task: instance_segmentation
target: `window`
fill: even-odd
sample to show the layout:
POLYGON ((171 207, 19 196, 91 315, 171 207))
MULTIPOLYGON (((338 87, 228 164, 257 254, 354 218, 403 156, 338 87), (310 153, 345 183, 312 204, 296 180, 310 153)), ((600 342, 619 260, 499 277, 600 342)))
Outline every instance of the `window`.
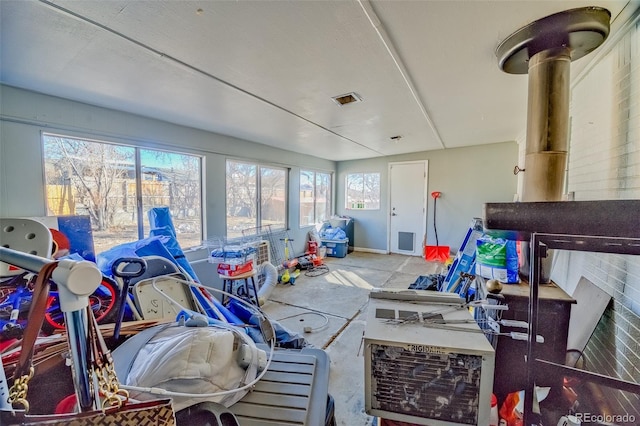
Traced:
POLYGON ((346 179, 346 193, 345 200, 346 202, 345 209, 380 209, 380 173, 349 173, 346 179))
POLYGON ((304 170, 300 170, 300 227, 317 224, 329 219, 331 212, 331 199, 332 189, 331 174, 304 170))
POLYGON ((270 225, 272 229, 285 229, 287 225, 287 169, 264 166, 256 164, 228 160, 226 174, 226 200, 227 238, 242 237, 242 230, 270 225))
POLYGON ((43 134, 47 211, 47 215, 89 215, 92 223, 95 251, 99 253, 116 245, 147 237, 149 230, 148 211, 154 207, 169 207, 179 243, 183 247, 193 247, 202 242, 202 225, 201 158, 197 156, 125 146, 102 142, 48 134, 43 134))

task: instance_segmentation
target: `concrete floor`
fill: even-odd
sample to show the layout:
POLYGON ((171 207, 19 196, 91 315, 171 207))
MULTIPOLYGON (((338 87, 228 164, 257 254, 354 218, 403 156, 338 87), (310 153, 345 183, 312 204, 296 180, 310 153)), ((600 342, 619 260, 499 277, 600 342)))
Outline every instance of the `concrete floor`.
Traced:
POLYGON ((391 254, 385 255, 360 252, 353 252, 342 258, 325 258, 330 273, 316 277, 308 277, 303 274, 296 280, 295 285, 277 285, 262 310, 271 318, 278 321, 292 332, 300 333, 314 347, 326 350, 331 360, 329 392, 335 399, 335 416, 337 425, 348 426, 371 425, 374 419, 364 412, 364 364, 361 343, 365 327, 366 311, 369 291, 373 288, 407 288, 418 276, 442 272, 443 266, 439 263, 427 262, 422 258, 391 254), (314 331, 304 334, 304 327, 309 327, 314 331))

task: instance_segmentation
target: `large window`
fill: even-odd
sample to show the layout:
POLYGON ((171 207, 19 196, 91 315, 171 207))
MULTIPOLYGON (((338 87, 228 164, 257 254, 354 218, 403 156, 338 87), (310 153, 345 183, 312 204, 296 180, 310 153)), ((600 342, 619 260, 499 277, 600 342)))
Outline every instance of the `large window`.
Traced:
POLYGON ((148 236, 149 229, 148 212, 152 207, 169 207, 179 243, 183 248, 200 244, 202 240, 202 223, 201 158, 197 156, 125 146, 102 142, 48 134, 43 134, 47 208, 47 215, 87 215, 91 218, 96 254, 124 242, 129 242, 148 236))
POLYGON ((346 178, 346 184, 345 209, 380 209, 380 173, 349 173, 346 178))
POLYGON ((236 161, 228 160, 226 174, 226 216, 227 238, 241 237, 242 230, 270 225, 271 229, 283 229, 287 227, 287 173, 286 169, 236 161))
POLYGON ((332 206, 331 201, 332 188, 331 174, 304 170, 300 170, 300 227, 318 224, 330 218, 332 206))

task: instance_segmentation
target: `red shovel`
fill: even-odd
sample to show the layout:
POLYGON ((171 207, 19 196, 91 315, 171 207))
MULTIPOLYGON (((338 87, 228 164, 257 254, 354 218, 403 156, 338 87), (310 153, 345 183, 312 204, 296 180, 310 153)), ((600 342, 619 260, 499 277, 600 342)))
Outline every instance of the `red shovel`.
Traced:
POLYGON ((441 196, 441 192, 435 191, 430 194, 434 200, 434 211, 433 220, 434 230, 436 242, 436 246, 432 246, 424 245, 424 256, 427 261, 432 261, 445 262, 449 259, 450 253, 450 246, 439 246, 436 224, 436 205, 437 199, 441 196))

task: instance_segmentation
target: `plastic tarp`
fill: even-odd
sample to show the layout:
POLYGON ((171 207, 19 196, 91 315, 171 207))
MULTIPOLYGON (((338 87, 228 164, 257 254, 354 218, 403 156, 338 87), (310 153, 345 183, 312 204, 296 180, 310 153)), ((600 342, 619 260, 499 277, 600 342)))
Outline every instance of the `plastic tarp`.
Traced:
POLYGON ((154 255, 163 257, 176 264, 175 259, 162 242, 163 237, 151 237, 148 238, 118 245, 97 255, 96 262, 103 275, 113 278, 111 268, 114 262, 121 258, 150 256, 154 255))
POLYGON ((440 274, 431 274, 424 276, 419 276, 414 283, 409 285, 409 289, 428 290, 436 291, 441 289, 444 280, 444 276, 440 274))
POLYGON ((172 234, 171 227, 166 226, 150 229, 150 237, 158 237, 175 260, 173 261, 178 264, 194 281, 199 282, 199 280, 191 265, 186 258, 174 234, 172 234))
POLYGON ((321 239, 334 240, 346 240, 347 237, 345 231, 340 228, 327 227, 321 230, 320 235, 321 239))
POLYGON ((149 210, 147 215, 148 215, 149 222, 152 229, 154 228, 166 226, 169 227, 173 235, 176 235, 175 227, 174 227, 171 216, 170 211, 168 207, 154 207, 149 210))
MULTIPOLYGON (((231 300, 228 307, 231 312, 236 315, 247 324, 253 325, 255 327, 248 327, 247 331, 250 337, 257 343, 265 342, 262 335, 258 329, 260 325, 260 321, 259 317, 244 306, 234 300, 231 300)), ((290 331, 274 320, 271 320, 274 330, 278 347, 293 349, 300 349, 311 346, 304 337, 296 333, 290 331)))
POLYGON ((164 238, 162 241, 177 263, 194 281, 199 282, 197 275, 186 258, 177 240, 174 226, 172 221, 170 212, 168 207, 156 207, 149 210, 148 217, 151 229, 150 236, 159 236, 164 238))

